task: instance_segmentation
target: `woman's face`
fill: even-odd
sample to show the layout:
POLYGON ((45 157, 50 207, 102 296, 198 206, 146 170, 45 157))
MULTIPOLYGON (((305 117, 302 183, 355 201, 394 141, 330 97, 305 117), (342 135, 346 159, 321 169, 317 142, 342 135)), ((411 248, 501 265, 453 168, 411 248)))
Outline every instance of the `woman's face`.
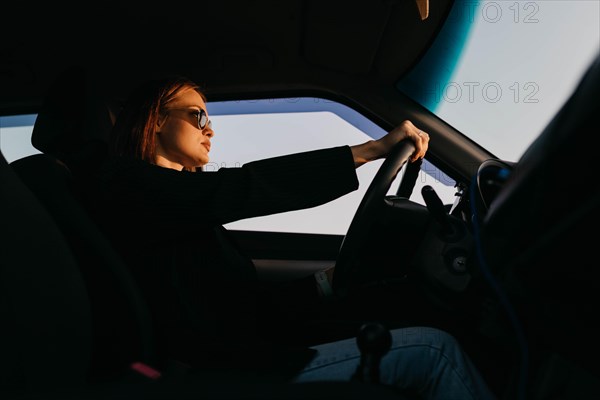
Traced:
POLYGON ((209 162, 210 141, 214 134, 209 122, 203 129, 199 129, 198 119, 201 112, 205 111, 207 119, 206 106, 199 93, 192 89, 188 89, 179 93, 175 99, 169 103, 160 118, 157 130, 157 139, 156 164, 161 166, 180 170, 184 168, 201 167, 209 162))

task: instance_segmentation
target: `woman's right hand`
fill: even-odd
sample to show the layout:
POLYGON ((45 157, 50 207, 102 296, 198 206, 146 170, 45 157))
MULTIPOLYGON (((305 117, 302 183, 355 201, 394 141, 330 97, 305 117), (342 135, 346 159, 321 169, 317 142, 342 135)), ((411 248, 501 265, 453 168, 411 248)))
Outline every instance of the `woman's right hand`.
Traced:
POLYGON ((419 129, 409 120, 405 120, 380 139, 374 140, 355 146, 351 146, 353 156, 356 168, 357 167, 367 162, 386 157, 390 150, 399 142, 407 138, 413 141, 416 148, 415 152, 411 155, 410 162, 416 161, 424 157, 428 148, 429 140, 429 135, 425 132, 419 129))

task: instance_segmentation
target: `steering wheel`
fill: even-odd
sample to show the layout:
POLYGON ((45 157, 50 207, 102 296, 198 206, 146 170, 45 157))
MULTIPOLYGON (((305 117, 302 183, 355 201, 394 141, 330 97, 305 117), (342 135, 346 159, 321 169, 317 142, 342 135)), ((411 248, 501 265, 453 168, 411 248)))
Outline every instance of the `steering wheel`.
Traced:
POLYGON ((377 216, 385 208, 385 197, 392 183, 401 169, 416 149, 414 143, 408 139, 404 139, 394 146, 379 169, 364 196, 355 214, 341 245, 333 274, 332 285, 333 290, 336 295, 343 296, 357 284, 357 277, 362 269, 368 267, 364 265, 359 265, 358 258, 359 252, 366 241, 377 216))

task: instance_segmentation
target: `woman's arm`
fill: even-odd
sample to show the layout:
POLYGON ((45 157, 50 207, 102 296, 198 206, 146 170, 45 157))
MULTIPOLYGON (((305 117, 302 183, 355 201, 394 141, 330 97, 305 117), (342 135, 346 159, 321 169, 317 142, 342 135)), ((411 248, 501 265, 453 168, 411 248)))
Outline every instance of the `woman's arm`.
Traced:
POLYGON ((382 138, 354 146, 342 146, 293 154, 246 163, 240 168, 222 168, 215 172, 201 173, 190 173, 152 165, 140 160, 121 160, 116 165, 110 166, 101 174, 112 194, 117 210, 127 216, 137 215, 140 219, 151 221, 165 231, 173 230, 183 235, 188 230, 193 231, 198 224, 223 224, 241 219, 313 207, 329 202, 358 188, 358 179, 353 168, 385 156, 399 141, 410 138, 414 141, 417 149, 412 159, 423 157, 430 139, 407 120, 382 138))
POLYGON ((428 147, 429 139, 429 135, 415 127, 410 121, 406 120, 399 125, 380 139, 375 140, 371 140, 359 145, 351 146, 352 155, 354 159, 355 167, 358 167, 368 162, 385 157, 394 145, 407 138, 412 140, 415 144, 416 150, 409 161, 413 162, 424 157, 428 147))

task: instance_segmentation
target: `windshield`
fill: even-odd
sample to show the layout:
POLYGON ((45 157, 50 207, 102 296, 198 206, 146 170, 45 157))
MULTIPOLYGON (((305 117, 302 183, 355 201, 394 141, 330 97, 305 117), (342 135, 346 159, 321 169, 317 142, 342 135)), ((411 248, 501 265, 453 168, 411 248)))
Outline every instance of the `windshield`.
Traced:
POLYGON ((471 1, 457 0, 454 5, 442 30, 430 49, 413 69, 397 83, 398 88, 496 156, 509 161, 517 161, 524 151, 541 132, 572 92, 586 69, 598 54, 600 47, 600 0, 496 1, 471 1))

